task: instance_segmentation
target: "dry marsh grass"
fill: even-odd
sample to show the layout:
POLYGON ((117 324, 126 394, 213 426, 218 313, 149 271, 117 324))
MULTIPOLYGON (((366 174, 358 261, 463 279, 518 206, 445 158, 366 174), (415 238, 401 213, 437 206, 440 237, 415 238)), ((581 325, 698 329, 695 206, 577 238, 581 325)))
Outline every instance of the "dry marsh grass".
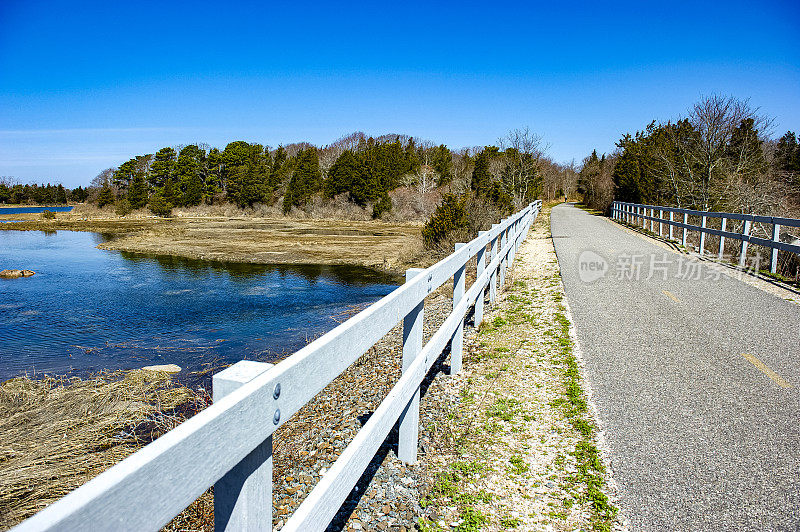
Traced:
POLYGON ((0 384, 0 530, 11 527, 62 497, 174 427, 207 405, 209 400, 172 381, 167 373, 136 370, 103 374, 87 379, 46 377, 41 379, 15 378, 0 384))

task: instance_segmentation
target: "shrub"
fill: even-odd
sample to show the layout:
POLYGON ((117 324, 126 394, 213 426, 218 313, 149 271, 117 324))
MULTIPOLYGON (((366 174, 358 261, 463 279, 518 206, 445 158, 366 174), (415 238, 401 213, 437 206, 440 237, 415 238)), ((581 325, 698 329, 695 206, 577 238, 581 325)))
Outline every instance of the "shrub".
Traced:
POLYGON ((149 203, 149 207, 151 211, 155 215, 163 217, 168 217, 172 215, 172 210, 173 206, 171 203, 167 202, 163 195, 159 193, 156 193, 151 196, 149 203))
POLYGON ((116 205, 116 214, 123 217, 131 213, 133 209, 130 201, 126 199, 121 199, 123 200, 118 201, 116 205))
POLYGON ((450 234, 457 231, 466 231, 469 227, 469 221, 465 207, 465 200, 452 194, 448 194, 444 196, 442 203, 436 209, 431 217, 424 226, 422 231, 424 246, 429 249, 434 248, 450 234))
POLYGON ((55 212, 48 210, 44 210, 41 214, 41 218, 51 220, 56 218, 56 216, 55 212))
POLYGON ((385 212, 389 212, 392 207, 392 201, 388 194, 384 193, 374 205, 372 215, 373 219, 377 219, 381 217, 385 212))

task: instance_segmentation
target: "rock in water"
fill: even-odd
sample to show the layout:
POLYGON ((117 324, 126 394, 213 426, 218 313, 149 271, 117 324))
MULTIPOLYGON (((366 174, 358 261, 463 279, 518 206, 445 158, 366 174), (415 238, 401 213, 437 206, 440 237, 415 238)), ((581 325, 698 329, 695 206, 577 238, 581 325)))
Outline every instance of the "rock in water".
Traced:
POLYGON ((169 373, 177 373, 181 371, 181 367, 177 365, 173 364, 168 364, 164 365, 158 365, 146 366, 140 369, 148 371, 157 371, 169 373))
POLYGON ((0 271, 0 278, 9 278, 29 277, 35 274, 35 272, 31 270, 7 269, 0 271))

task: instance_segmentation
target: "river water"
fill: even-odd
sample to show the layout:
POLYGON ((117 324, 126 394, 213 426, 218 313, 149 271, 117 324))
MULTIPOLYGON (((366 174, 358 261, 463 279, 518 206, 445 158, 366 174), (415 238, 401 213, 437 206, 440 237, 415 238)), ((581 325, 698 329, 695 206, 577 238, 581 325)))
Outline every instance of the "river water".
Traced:
POLYGON ((0 215, 15 214, 20 214, 41 213, 47 210, 54 212, 69 212, 75 207, 71 206, 38 207, 34 206, 14 207, 4 207, 0 206, 0 215))
POLYGON ((0 268, 33 269, 35 276, 8 280, 0 279, 0 381, 22 374, 86 374, 94 371, 138 368, 146 365, 173 363, 183 367, 182 378, 191 379, 191 373, 244 359, 274 360, 305 345, 307 341, 333 328, 352 307, 363 307, 394 290, 397 280, 366 268, 343 266, 298 266, 221 263, 102 250, 94 247, 106 238, 97 233, 77 232, 0 231, 0 268))

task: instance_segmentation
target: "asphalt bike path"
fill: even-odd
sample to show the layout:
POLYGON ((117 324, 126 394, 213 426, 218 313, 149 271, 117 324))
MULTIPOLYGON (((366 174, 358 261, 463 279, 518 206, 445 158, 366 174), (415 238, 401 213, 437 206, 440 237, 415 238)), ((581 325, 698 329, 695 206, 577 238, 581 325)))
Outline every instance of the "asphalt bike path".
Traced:
POLYGON ((800 306, 724 274, 707 263, 663 247, 605 218, 594 216, 568 203, 552 208, 551 230, 577 337, 611 457, 622 509, 634 530, 800 530, 800 306))

